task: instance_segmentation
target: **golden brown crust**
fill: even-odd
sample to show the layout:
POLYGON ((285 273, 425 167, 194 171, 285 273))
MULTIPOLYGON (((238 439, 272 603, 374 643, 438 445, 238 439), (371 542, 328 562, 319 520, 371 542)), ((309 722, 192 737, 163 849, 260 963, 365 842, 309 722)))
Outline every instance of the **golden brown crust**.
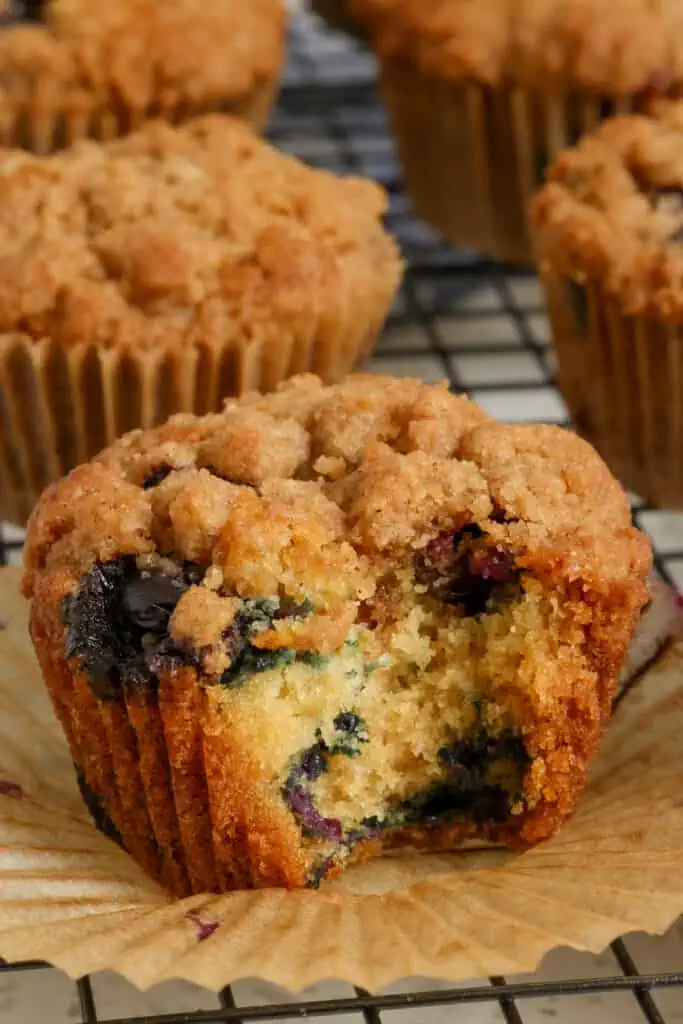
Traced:
POLYGON ((409 60, 426 73, 450 80, 472 80, 491 85, 508 82, 529 87, 577 88, 612 94, 636 92, 648 88, 665 89, 681 78, 683 70, 683 46, 679 43, 683 16, 676 2, 651 3, 646 0, 618 0, 606 6, 603 0, 431 0, 350 0, 350 12, 365 24, 381 56, 409 60))
POLYGON ((662 103, 647 116, 628 116, 610 119, 574 147, 563 152, 548 172, 548 181, 531 204, 531 212, 542 263, 578 282, 594 282, 629 315, 652 315, 677 324, 683 320, 683 127, 683 103, 662 103))
POLYGON ((248 97, 260 83, 278 78, 283 58, 286 10, 280 0, 205 0, 199 6, 191 0, 174 0, 161 4, 154 0, 119 0, 115 3, 101 3, 96 0, 46 0, 43 22, 4 26, 0 31, 0 108, 11 110, 16 105, 69 112, 126 109, 131 125, 167 110, 196 109, 248 97))
POLYGON ((103 146, 88 142, 46 159, 17 151, 0 151, 0 333, 20 331, 36 341, 47 336, 59 344, 173 350, 179 346, 214 347, 250 343, 275 357, 279 337, 309 333, 324 319, 344 323, 348 309, 368 310, 367 325, 383 316, 402 271, 396 247, 380 226, 386 200, 381 188, 369 182, 315 171, 266 145, 237 120, 213 114, 178 128, 154 121, 138 133, 103 146))
MULTIPOLYGON (((522 726, 533 765, 524 786, 530 806, 515 818, 474 830, 481 836, 523 848, 551 835, 575 805, 608 717, 618 673, 646 594, 651 555, 647 539, 631 526, 627 498, 591 447, 575 436, 555 427, 499 425, 466 399, 416 381, 358 375, 327 389, 314 377, 297 377, 270 396, 253 395, 229 404, 224 415, 175 418, 155 431, 132 433, 47 491, 28 525, 23 590, 32 603, 31 620, 37 645, 52 652, 53 668, 42 661, 50 691, 68 701, 58 672, 70 675, 64 651, 63 600, 93 563, 124 555, 204 559, 206 586, 185 592, 170 623, 171 635, 215 658, 214 642, 231 622, 237 606, 224 592, 246 601, 281 592, 297 603, 310 599, 314 612, 301 620, 284 618, 258 637, 261 649, 284 646, 326 654, 339 650, 365 603, 374 608, 378 633, 382 631, 382 587, 435 536, 476 522, 553 596, 553 634, 549 648, 535 650, 520 636, 527 673, 538 682, 527 692, 505 677, 496 684, 522 726), (216 477, 217 461, 231 447, 222 471, 236 471, 237 482, 216 477), (143 485, 151 473, 177 467, 146 490, 143 485)), ((186 848, 197 826, 197 806, 210 806, 212 839, 199 829, 202 853, 191 862, 190 888, 213 878, 215 885, 304 885, 312 864, 296 824, 281 797, 264 783, 270 777, 267 751, 259 749, 259 720, 223 699, 221 687, 207 686, 198 702, 202 676, 190 668, 161 682, 161 715, 127 698, 128 713, 147 754, 141 768, 150 802, 176 804, 177 836, 157 807, 155 825, 171 848, 165 876, 178 892, 189 885, 175 874, 174 842, 186 848), (171 759, 173 794, 159 739, 163 727, 171 759)), ((463 825, 427 830, 387 830, 384 845, 448 845, 463 837, 463 825)), ((396 587, 387 591, 388 611, 403 599, 396 587)), ((222 672, 225 663, 205 662, 205 671, 222 672)))

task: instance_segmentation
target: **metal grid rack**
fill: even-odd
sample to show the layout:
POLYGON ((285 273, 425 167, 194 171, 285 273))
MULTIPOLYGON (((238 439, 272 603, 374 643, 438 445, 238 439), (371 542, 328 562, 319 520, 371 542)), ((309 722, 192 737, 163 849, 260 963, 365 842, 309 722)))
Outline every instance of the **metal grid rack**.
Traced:
MULTIPOLYGON (((554 386, 554 366, 540 290, 533 275, 508 269, 444 245, 427 227, 411 217, 384 114, 377 98, 373 58, 343 36, 325 31, 313 17, 296 16, 291 33, 290 60, 281 101, 270 131, 275 144, 320 167, 372 176, 385 186, 391 198, 387 224, 400 241, 408 266, 405 283, 370 367, 378 372, 415 375, 431 380, 447 377, 455 391, 466 391, 500 419, 532 419, 566 423, 566 410, 554 386)), ((577 954, 562 968, 518 979, 492 978, 457 987, 414 978, 375 997, 346 985, 318 985, 295 1001, 270 985, 251 990, 237 983, 208 1004, 197 989, 196 1009, 187 1009, 189 994, 161 1013, 140 1012, 138 1006, 115 1013, 101 996, 98 977, 82 979, 70 988, 73 1000, 65 1019, 114 1024, 208 1024, 215 1021, 263 1021, 329 1017, 347 1023, 389 1024, 451 1021, 520 1024, 554 1018, 560 1023, 580 1019, 661 1024, 683 1020, 683 940, 678 939, 663 952, 662 940, 617 940, 599 961, 577 954)), ((683 590, 683 515, 659 512, 634 498, 634 519, 653 536, 660 573, 683 590)), ((0 1021, 6 980, 57 974, 43 964, 0 965, 0 1021)), ((17 562, 21 556, 22 533, 0 525, 0 563, 17 562)), ((23 1024, 21 994, 10 1018, 23 1024)))

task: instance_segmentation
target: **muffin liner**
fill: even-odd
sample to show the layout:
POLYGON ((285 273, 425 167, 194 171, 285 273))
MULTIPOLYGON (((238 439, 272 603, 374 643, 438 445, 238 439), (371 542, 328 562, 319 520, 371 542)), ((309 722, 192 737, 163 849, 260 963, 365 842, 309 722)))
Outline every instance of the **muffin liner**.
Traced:
POLYGON ((9 89, 0 100, 0 145, 23 148, 42 155, 64 148, 86 138, 105 141, 127 134, 139 128, 146 119, 160 117, 172 123, 179 123, 191 117, 218 111, 236 116, 246 121, 259 131, 264 128, 279 90, 279 82, 275 79, 262 79, 247 96, 219 104, 161 103, 144 110, 134 111, 122 105, 103 107, 100 98, 86 92, 65 92, 40 90, 12 95, 9 89))
POLYGON ((221 409, 224 400, 251 390, 270 391, 290 375, 310 371, 331 383, 343 378, 369 352, 382 327, 396 284, 396 275, 387 273, 385 286, 370 289, 344 316, 330 315, 260 339, 230 338, 222 346, 193 344, 142 351, 121 346, 107 349, 86 344, 66 347, 48 338, 37 342, 22 335, 0 335, 0 519, 23 525, 44 487, 96 453, 120 435, 134 428, 148 428, 164 422, 172 413, 193 412, 200 415, 221 409))
POLYGON ((606 117, 634 110, 639 97, 556 92, 506 87, 493 88, 473 83, 453 83, 418 71, 402 60, 384 59, 381 65, 382 92, 397 140, 407 190, 417 214, 455 244, 476 249, 504 262, 532 264, 534 249, 527 216, 527 204, 542 180, 547 166, 559 152, 606 117))
POLYGON ((558 384, 578 431, 591 442, 626 487, 657 506, 683 508, 683 328, 650 316, 625 316, 619 305, 592 282, 579 284, 547 268, 542 276, 558 364, 558 384))
MULTIPOLYGON (((683 806, 679 789, 683 764, 683 642, 671 641, 644 673, 640 654, 641 675, 618 705, 579 810, 556 837, 520 856, 496 850, 385 858, 352 868, 343 878, 316 891, 264 890, 175 900, 147 878, 131 858, 94 829, 79 798, 70 756, 38 672, 26 626, 27 609, 18 592, 18 569, 6 569, 0 575, 0 757, 0 955, 8 960, 39 959, 53 963, 75 977, 101 969, 116 970, 142 989, 171 978, 183 978, 215 990, 240 977, 257 976, 295 991, 324 978, 341 978, 371 991, 406 975, 426 975, 457 979, 531 971, 548 951, 559 945, 597 952, 617 936, 633 929, 661 933, 683 912, 683 806)), ((675 598, 663 596, 668 632, 677 615, 675 598)))

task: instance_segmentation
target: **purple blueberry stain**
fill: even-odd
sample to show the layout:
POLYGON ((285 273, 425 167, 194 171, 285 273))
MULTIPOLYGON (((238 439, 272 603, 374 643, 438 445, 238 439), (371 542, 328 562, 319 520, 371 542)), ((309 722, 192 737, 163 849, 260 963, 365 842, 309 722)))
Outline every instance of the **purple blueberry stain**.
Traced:
POLYGON ((25 797, 25 793, 20 785, 12 781, 4 779, 0 779, 0 795, 11 799, 20 800, 25 797))
POLYGON ((172 644, 168 632, 170 619, 179 600, 190 587, 201 581, 203 568, 189 563, 162 569, 158 567, 140 568, 133 556, 127 556, 105 563, 95 563, 82 579, 76 591, 65 598, 63 612, 66 629, 66 655, 78 660, 96 696, 102 700, 122 699, 127 689, 153 700, 156 693, 155 672, 161 669, 165 658, 170 670, 182 663, 192 663, 189 655, 172 644))
POLYGON ((435 538, 416 559, 416 580, 426 588, 431 596, 446 604, 459 607, 465 616, 476 616, 485 612, 490 600, 506 586, 517 582, 520 576, 513 554, 486 536, 483 530, 475 524, 471 524, 458 531, 443 533, 435 538))
POLYGON ((219 922, 213 921, 206 921, 201 918, 197 912, 190 912, 187 916, 189 920, 193 923, 195 930, 196 937, 198 942, 203 942, 212 936, 219 927, 219 922))
POLYGON ((148 472, 143 482, 143 489, 148 490, 157 486, 161 483, 173 472, 173 467, 169 464, 163 463, 152 467, 148 472))

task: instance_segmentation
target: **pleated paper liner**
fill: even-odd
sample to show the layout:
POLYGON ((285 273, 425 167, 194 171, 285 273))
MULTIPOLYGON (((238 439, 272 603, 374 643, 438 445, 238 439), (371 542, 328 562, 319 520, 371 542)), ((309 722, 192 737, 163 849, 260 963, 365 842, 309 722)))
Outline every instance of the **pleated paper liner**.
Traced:
POLYGON ((264 79, 257 82, 250 93, 234 100, 216 104, 160 103, 137 111, 123 104, 104 106, 101 98, 85 91, 70 90, 63 93, 53 87, 49 90, 39 86, 34 92, 12 92, 11 83, 0 98, 0 145, 23 148, 39 154, 47 154, 88 138, 100 141, 107 141, 138 129, 146 119, 160 117, 172 123, 179 123, 191 117, 218 111, 239 117, 260 131, 265 127, 279 89, 278 79, 264 79))
POLYGON ((43 489, 126 431, 158 425, 177 412, 193 412, 199 414, 220 410, 225 399, 253 390, 270 391, 290 375, 309 371, 320 375, 329 384, 342 378, 369 352, 380 331, 400 276, 400 265, 389 242, 386 251, 378 250, 377 259, 387 263, 385 279, 318 320, 303 316, 291 329, 272 330, 253 337, 228 337, 222 345, 185 344, 142 350, 81 345, 65 346, 48 339, 36 342, 24 335, 0 335, 0 519, 23 525, 43 489))
MULTIPOLYGON (((183 978, 215 990, 238 977, 257 976, 295 991, 323 978, 341 978, 371 990, 408 975, 436 976, 453 980, 532 970, 549 950, 560 944, 597 952, 617 936, 633 929, 661 933, 683 912, 683 801, 680 781, 683 774, 683 643, 671 643, 620 702, 578 812, 555 838, 521 856, 498 851, 388 858, 360 866, 318 892, 273 890, 172 900, 121 850, 94 829, 79 798, 69 754, 38 673, 26 627, 26 608, 18 593, 18 569, 0 573, 0 833, 0 955, 8 960, 42 959, 76 975, 111 968, 142 988, 173 978, 183 978)), ((663 596, 668 615, 676 602, 663 596)))
POLYGON ((558 384, 577 428, 596 448, 624 485, 650 502, 663 507, 683 508, 683 328, 652 317, 623 315, 618 304, 593 283, 579 285, 547 268, 543 278, 558 365, 558 384))
POLYGON ((545 169, 558 153, 606 117, 636 109, 639 96, 613 96, 585 93, 567 93, 506 87, 490 88, 474 83, 453 83, 418 71, 402 60, 386 59, 381 62, 382 92, 397 140, 407 190, 417 214, 456 245, 469 247, 508 263, 533 264, 534 250, 527 214, 529 200, 542 181, 545 169))

